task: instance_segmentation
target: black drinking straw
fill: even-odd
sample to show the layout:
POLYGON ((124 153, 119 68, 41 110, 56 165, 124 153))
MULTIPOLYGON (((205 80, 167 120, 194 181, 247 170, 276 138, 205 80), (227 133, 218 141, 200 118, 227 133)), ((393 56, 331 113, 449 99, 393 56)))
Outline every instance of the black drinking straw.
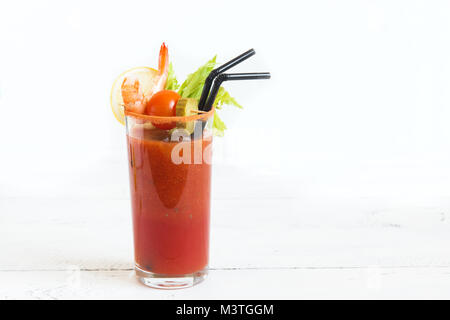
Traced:
POLYGON ((210 93, 204 107, 204 111, 209 111, 212 107, 221 85, 224 81, 245 80, 253 80, 266 79, 270 79, 270 73, 265 72, 263 73, 233 73, 229 74, 225 73, 222 73, 216 76, 215 80, 210 93))
POLYGON ((247 59, 252 56, 256 53, 254 49, 251 49, 213 70, 210 73, 206 79, 198 105, 199 110, 205 111, 206 103, 211 86, 215 78, 220 74, 247 59))

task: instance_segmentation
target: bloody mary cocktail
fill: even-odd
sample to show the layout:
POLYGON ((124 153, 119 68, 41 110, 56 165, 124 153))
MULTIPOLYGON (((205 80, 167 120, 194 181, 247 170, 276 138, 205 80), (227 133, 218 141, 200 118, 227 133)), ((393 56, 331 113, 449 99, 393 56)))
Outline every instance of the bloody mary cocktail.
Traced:
POLYGON ((162 130, 154 127, 151 122, 127 116, 127 137, 134 240, 135 261, 137 274, 145 284, 156 287, 176 287, 189 286, 200 281, 206 276, 209 256, 210 193, 211 187, 211 165, 208 160, 211 156, 212 136, 207 128, 200 130, 200 137, 188 136, 178 137, 173 141, 172 130, 162 130))
POLYGON ((126 124, 133 223, 136 274, 139 280, 146 285, 157 288, 181 288, 191 286, 203 280, 207 274, 209 251, 209 242, 212 133, 222 136, 227 128, 215 110, 220 110, 225 104, 243 108, 221 85, 224 81, 264 79, 270 79, 270 73, 223 73, 256 53, 252 48, 217 68, 216 55, 188 76, 184 82, 179 83, 175 74, 173 66, 169 61, 168 48, 164 42, 160 48, 157 70, 146 66, 130 69, 118 76, 113 85, 111 92, 111 107, 115 117, 122 124, 126 124))

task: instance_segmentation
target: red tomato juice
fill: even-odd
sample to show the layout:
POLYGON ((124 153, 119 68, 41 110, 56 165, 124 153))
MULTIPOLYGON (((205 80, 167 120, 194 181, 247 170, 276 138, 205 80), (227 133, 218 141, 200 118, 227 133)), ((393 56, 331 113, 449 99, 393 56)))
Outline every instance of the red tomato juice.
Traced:
MULTIPOLYGON (((174 275, 190 274, 203 269, 208 266, 209 245, 211 165, 203 161, 199 164, 194 164, 192 155, 190 164, 175 164, 171 157, 173 148, 179 143, 189 144, 193 153, 195 141, 171 142, 156 134, 157 130, 146 130, 140 129, 127 136, 129 160, 129 168, 134 236, 135 258, 137 266, 142 270, 159 274, 174 275)), ((201 146, 202 153, 211 152, 212 138, 204 139, 196 146, 201 146)))

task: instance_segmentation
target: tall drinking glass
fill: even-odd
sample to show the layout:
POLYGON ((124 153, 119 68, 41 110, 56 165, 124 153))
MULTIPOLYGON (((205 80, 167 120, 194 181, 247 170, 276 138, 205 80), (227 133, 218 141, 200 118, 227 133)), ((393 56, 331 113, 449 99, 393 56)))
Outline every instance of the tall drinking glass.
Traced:
POLYGON ((207 275, 209 255, 209 239, 212 139, 212 111, 202 114, 183 117, 160 117, 143 115, 126 112, 126 123, 134 240, 135 264, 136 275, 141 282, 149 287, 172 289, 192 286, 204 280, 207 275))

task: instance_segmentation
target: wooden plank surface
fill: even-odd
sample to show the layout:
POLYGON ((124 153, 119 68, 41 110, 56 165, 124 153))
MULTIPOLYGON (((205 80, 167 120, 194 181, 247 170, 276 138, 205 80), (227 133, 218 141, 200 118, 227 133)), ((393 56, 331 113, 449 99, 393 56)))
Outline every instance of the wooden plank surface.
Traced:
POLYGON ((400 299, 450 299, 450 268, 388 268, 320 269, 286 269, 212 270, 207 280, 195 287, 176 291, 150 289, 137 282, 132 271, 79 271, 69 268, 62 271, 7 271, 0 272, 0 299, 164 299, 400 299))
POLYGON ((146 288, 136 282, 132 275, 133 262, 130 205, 125 188, 96 186, 91 194, 83 194, 82 188, 72 186, 65 194, 52 197, 0 197, 0 241, 2 254, 0 258, 0 298, 40 298, 44 299, 71 298, 194 298, 409 298, 429 297, 448 298, 450 293, 450 239, 447 198, 438 198, 421 201, 395 201, 374 197, 345 198, 341 197, 306 195, 299 191, 295 180, 249 176, 240 184, 233 183, 234 179, 242 178, 242 172, 229 171, 215 176, 221 183, 214 186, 212 214, 210 276, 206 282, 193 289, 166 292, 146 288))

